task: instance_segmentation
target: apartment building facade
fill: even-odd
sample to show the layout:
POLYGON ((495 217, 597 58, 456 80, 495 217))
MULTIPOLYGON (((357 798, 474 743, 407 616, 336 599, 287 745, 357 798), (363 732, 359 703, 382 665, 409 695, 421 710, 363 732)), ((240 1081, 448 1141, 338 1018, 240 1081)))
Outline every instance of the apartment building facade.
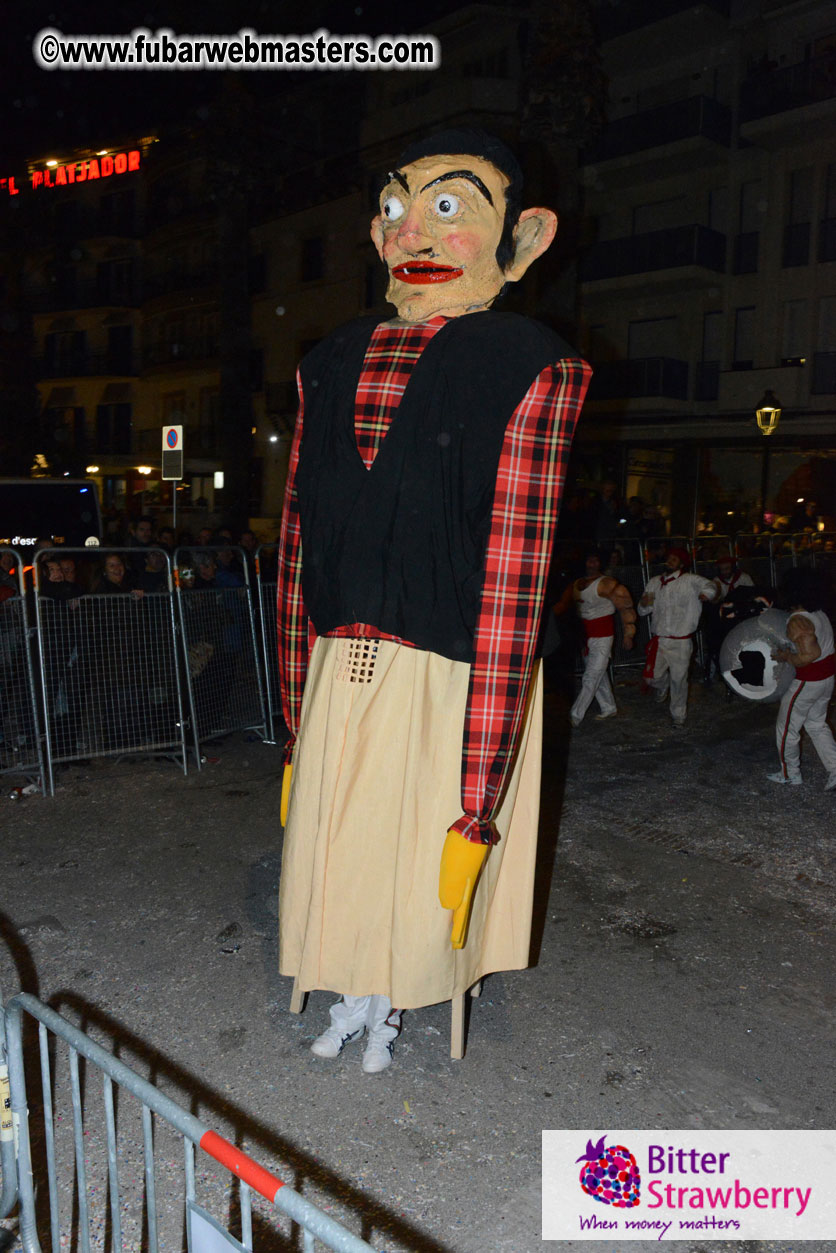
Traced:
POLYGON ((598 459, 622 478, 626 493, 641 495, 674 515, 676 529, 688 529, 704 513, 735 528, 791 512, 799 497, 817 497, 823 516, 836 512, 833 450, 836 434, 836 25, 831 6, 816 2, 744 4, 713 2, 696 4, 600 5, 603 57, 610 83, 609 122, 594 148, 586 151, 582 170, 588 240, 580 270, 584 348, 597 370, 581 435, 589 467, 598 459), (754 413, 769 393, 783 408, 779 427, 769 437, 760 434, 754 413))
MULTIPOLYGON (((270 538, 277 524, 296 407, 295 370, 300 356, 334 326, 366 312, 386 316, 385 274, 367 238, 375 177, 410 139, 440 125, 482 125, 518 145, 525 111, 522 15, 517 7, 477 4, 459 7, 431 27, 443 46, 443 70, 370 75, 351 84, 308 78, 254 110, 240 143, 232 126, 219 138, 215 119, 130 139, 110 149, 51 154, 32 163, 14 189, 27 305, 47 464, 97 477, 105 506, 171 512, 172 488, 160 480, 161 428, 184 426, 186 475, 177 503, 219 520, 230 505, 219 485, 232 460, 247 460, 251 475, 236 508, 270 538)), ((572 466, 578 481, 593 487, 606 477, 664 510, 676 530, 691 529, 703 513, 736 529, 814 495, 827 516, 836 492, 836 86, 833 18, 822 0, 647 1, 594 0, 610 94, 608 123, 594 145, 582 152, 577 342, 596 368, 572 466), (754 412, 767 392, 779 400, 783 413, 774 435, 760 435, 754 412)), ((536 193, 560 209, 573 173, 544 163, 536 193)), ((535 314, 553 261, 547 257, 514 300, 535 314)))

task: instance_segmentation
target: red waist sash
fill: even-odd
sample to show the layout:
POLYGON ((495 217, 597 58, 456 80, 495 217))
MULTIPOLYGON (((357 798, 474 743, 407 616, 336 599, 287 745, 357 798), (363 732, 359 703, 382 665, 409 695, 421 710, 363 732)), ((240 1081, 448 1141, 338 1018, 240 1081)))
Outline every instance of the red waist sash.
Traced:
POLYGON ((582 619, 586 638, 602 638, 614 635, 614 615, 602 615, 604 616, 582 619))
POLYGON ((828 678, 836 675, 836 654, 831 654, 824 658, 820 658, 808 665, 796 668, 796 678, 804 681, 814 681, 828 678))

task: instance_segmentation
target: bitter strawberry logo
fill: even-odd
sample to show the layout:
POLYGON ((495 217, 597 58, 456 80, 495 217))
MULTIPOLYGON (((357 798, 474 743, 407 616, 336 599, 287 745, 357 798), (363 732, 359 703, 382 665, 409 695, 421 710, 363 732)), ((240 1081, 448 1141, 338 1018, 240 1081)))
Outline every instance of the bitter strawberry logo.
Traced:
POLYGON ((575 1160, 583 1162, 579 1178, 582 1190, 594 1199, 617 1208, 631 1208, 640 1204, 640 1173, 635 1157, 627 1147, 620 1145, 606 1146, 606 1134, 595 1144, 588 1140, 585 1154, 575 1160))

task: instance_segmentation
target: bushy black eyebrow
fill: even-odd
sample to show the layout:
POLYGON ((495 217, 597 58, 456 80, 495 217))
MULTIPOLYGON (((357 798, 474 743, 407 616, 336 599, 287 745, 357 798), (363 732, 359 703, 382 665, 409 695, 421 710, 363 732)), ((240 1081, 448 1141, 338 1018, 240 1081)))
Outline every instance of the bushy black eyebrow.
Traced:
POLYGON ((424 191, 433 186, 442 182, 454 179, 461 178, 471 182, 484 197, 491 206, 493 206, 493 199, 488 189, 481 179, 471 171, 465 170, 458 170, 445 173, 432 180, 423 187, 420 191, 424 191))
POLYGON ((400 170, 393 170, 388 173, 387 182, 395 181, 398 182, 407 193, 409 193, 409 186, 406 178, 400 170))

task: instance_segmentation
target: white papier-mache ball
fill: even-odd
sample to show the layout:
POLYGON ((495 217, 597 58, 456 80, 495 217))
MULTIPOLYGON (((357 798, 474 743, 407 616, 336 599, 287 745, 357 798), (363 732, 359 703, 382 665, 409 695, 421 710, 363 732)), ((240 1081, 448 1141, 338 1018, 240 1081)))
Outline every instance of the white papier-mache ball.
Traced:
POLYGON ((732 690, 747 699, 764 702, 780 700, 795 676, 795 668, 792 664, 772 660, 772 649, 785 649, 789 647, 786 631, 790 613, 775 609, 768 609, 757 617, 746 620, 732 629, 724 639, 720 651, 720 666, 723 677, 732 690), (750 674, 740 674, 741 669, 749 670, 750 674))

